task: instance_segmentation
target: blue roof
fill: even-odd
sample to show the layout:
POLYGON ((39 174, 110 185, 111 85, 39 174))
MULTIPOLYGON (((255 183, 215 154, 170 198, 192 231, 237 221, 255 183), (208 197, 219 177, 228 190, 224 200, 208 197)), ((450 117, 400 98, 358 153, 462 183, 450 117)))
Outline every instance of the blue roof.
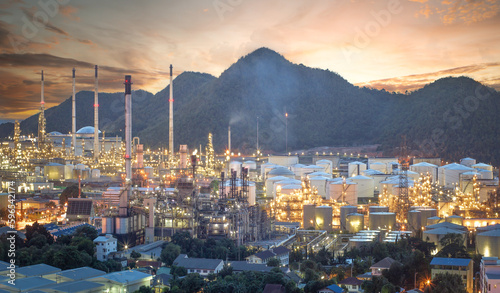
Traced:
POLYGON ((456 266, 468 266, 471 261, 471 259, 455 258, 448 258, 434 257, 431 262, 430 265, 437 265, 456 266))
POLYGON ((333 291, 333 292, 340 293, 344 292, 344 289, 343 289, 337 285, 336 284, 332 284, 332 285, 325 287, 327 288, 333 291))
POLYGON ((55 224, 51 223, 43 225, 46 229, 48 231, 58 229, 60 229, 60 227, 55 224))
POLYGON ((22 267, 16 269, 16 273, 19 274, 23 275, 27 277, 44 275, 56 273, 61 271, 61 269, 45 264, 41 263, 43 264, 39 264, 22 267))
POLYGON ((51 234, 56 237, 59 237, 63 235, 72 235, 76 230, 77 229, 81 227, 88 226, 95 228, 96 228, 98 235, 102 233, 102 228, 98 229, 95 227, 87 223, 82 224, 78 225, 72 227, 59 230, 52 233, 51 234))

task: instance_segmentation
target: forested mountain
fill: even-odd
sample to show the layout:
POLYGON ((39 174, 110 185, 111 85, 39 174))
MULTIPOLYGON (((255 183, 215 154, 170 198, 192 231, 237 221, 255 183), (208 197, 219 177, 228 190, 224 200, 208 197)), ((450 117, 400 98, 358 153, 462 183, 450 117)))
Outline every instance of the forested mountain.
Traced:
MULTIPOLYGON (((467 77, 440 79, 417 91, 407 94, 399 94, 354 86, 334 72, 306 67, 301 64, 293 64, 277 53, 266 48, 261 48, 241 58, 218 77, 202 73, 184 72, 174 80, 174 135, 176 150, 181 143, 193 147, 206 144, 208 132, 213 132, 215 149, 221 151, 227 144, 227 126, 232 125, 232 147, 243 152, 251 152, 255 148, 257 117, 259 121, 259 143, 264 150, 285 151, 285 113, 288 113, 288 149, 301 149, 319 146, 357 145, 379 143, 388 154, 399 146, 402 134, 406 135, 410 150, 416 155, 438 155, 447 159, 458 159, 464 156, 471 156, 485 162, 500 163, 500 151, 497 146, 498 142, 500 99, 500 94, 467 77)), ((135 91, 133 95, 133 135, 141 137, 141 142, 151 147, 168 146, 168 110, 169 86, 155 95, 144 91, 135 91)), ((100 129, 110 134, 122 135, 124 122, 123 109, 123 93, 105 94, 101 92, 99 96, 100 106, 100 129)), ((61 104, 46 111, 48 132, 53 131, 68 132, 71 127, 71 98, 61 104)), ((77 128, 93 124, 93 92, 78 92, 77 97, 77 128)), ((37 133, 37 114, 21 122, 22 133, 37 133)), ((0 124, 0 135, 5 137, 13 132, 12 123, 0 124)))

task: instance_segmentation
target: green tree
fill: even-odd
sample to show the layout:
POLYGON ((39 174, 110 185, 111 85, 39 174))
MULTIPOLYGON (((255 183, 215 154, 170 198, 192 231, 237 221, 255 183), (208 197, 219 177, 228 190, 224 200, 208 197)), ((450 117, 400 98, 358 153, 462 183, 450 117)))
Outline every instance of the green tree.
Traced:
POLYGON ((154 293, 154 291, 151 287, 147 286, 142 286, 139 288, 140 289, 133 292, 135 293, 154 293))
POLYGON ((71 238, 71 242, 70 245, 76 247, 78 251, 82 251, 87 253, 88 255, 92 256, 94 255, 94 251, 95 245, 92 240, 89 239, 84 237, 78 236, 71 238))
POLYGON ((168 243, 162 250, 160 257, 162 261, 163 262, 168 266, 172 265, 174 260, 178 257, 181 252, 181 248, 180 246, 173 243, 168 243))
POLYGON ((137 259, 141 257, 141 253, 137 252, 134 250, 133 250, 130 255, 130 257, 135 258, 133 259, 137 259))
POLYGON ((96 238, 98 237, 98 233, 96 229, 93 226, 85 225, 84 226, 77 228, 73 234, 74 236, 78 236, 87 238, 92 241, 96 238))
POLYGON ((191 273, 181 280, 179 288, 184 292, 188 293, 189 292, 199 292, 200 290, 204 285, 204 281, 202 277, 198 274, 196 273, 191 273))
POLYGON ((172 265, 170 272, 171 275, 175 277, 180 277, 185 276, 187 275, 187 271, 186 268, 172 265))
POLYGON ((40 223, 36 222, 32 225, 28 225, 26 226, 26 230, 25 237, 26 235, 26 240, 29 243, 30 240, 37 235, 41 235, 45 237, 47 240, 47 244, 51 244, 55 241, 54 240, 53 236, 48 232, 44 226, 39 224, 40 223))
POLYGON ((233 268, 230 266, 226 264, 224 264, 223 268, 219 271, 218 275, 222 278, 225 278, 227 276, 231 276, 233 273, 233 268))
POLYGON ((280 259, 273 257, 274 258, 270 258, 267 262, 267 266, 272 267, 279 267, 281 263, 280 260, 280 259))
POLYGON ((389 283, 382 286, 381 293, 396 293, 396 287, 391 283, 389 283))
POLYGON ((432 292, 447 293, 465 293, 467 292, 463 283, 462 279, 460 275, 454 274, 444 273, 446 274, 437 274, 432 281, 433 288, 432 292))
POLYGON ((383 271, 383 276, 391 283, 398 286, 402 286, 405 276, 404 272, 404 268, 402 264, 398 262, 393 262, 395 263, 392 263, 389 269, 390 270, 383 271))
MULTIPOLYGON (((79 191, 78 184, 74 184, 65 188, 62 192, 60 196, 60 204, 64 205, 65 204, 68 202, 68 198, 77 198, 78 196, 79 191)), ((82 192, 81 197, 84 198, 85 198, 85 196, 82 192)))

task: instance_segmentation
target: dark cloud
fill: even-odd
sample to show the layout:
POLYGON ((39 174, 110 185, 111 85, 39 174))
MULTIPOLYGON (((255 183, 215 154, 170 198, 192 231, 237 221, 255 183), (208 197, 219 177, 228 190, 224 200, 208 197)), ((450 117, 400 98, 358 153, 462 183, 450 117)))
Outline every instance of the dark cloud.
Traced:
MULTIPOLYGON (((45 25, 45 28, 48 30, 61 35, 68 36, 69 34, 65 31, 53 25, 49 22, 48 21, 45 25)), ((34 20, 35 18, 33 13, 27 9, 23 8, 22 10, 29 20, 34 20)))

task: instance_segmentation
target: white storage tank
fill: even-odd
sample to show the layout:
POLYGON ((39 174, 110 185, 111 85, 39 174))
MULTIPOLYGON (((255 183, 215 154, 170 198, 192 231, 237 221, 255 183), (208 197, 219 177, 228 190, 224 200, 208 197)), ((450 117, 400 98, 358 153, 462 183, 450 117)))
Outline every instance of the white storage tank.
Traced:
POLYGON ((349 206, 341 206, 340 211, 340 229, 343 230, 347 230, 347 216, 350 214, 356 214, 357 212, 357 206, 351 206, 347 205, 349 206))
POLYGON ((370 169, 378 171, 385 174, 388 173, 387 170, 387 164, 380 162, 373 162, 375 163, 370 163, 369 167, 370 169))
POLYGON ((328 177, 326 178, 330 179, 332 178, 332 174, 330 174, 323 172, 319 171, 321 172, 317 172, 309 173, 308 176, 311 177, 319 176, 328 177))
POLYGON ((277 182, 289 179, 289 178, 282 176, 277 176, 275 177, 269 178, 265 181, 266 195, 267 197, 271 197, 275 198, 276 196, 276 191, 274 188, 274 183, 277 182))
POLYGON ((70 179, 74 179, 74 171, 75 166, 71 164, 66 164, 64 168, 64 176, 66 180, 70 179))
POLYGON ((448 187, 450 188, 455 187, 459 184, 460 180, 460 174, 471 171, 474 171, 474 169, 466 166, 455 163, 453 163, 438 168, 438 184, 442 186, 448 187))
POLYGON ((482 169, 490 171, 493 171, 493 166, 483 163, 480 163, 472 165, 472 168, 477 169, 482 169))
POLYGON ((396 215, 395 213, 387 212, 378 212, 374 213, 370 213, 369 216, 369 229, 372 230, 388 229, 391 230, 395 227, 396 221, 396 215))
POLYGON ((385 206, 369 206, 369 213, 378 213, 389 212, 389 207, 385 206))
POLYGON ((364 215, 357 213, 352 213, 347 215, 346 224, 346 228, 349 233, 354 234, 364 229, 364 215))
POLYGON ((257 169, 257 165, 255 161, 247 160, 249 161, 245 161, 242 163, 242 167, 245 168, 247 168, 249 170, 253 170, 257 169))
POLYGON ((319 166, 324 168, 323 172, 324 172, 328 174, 332 174, 332 170, 333 162, 329 160, 323 159, 324 160, 320 160, 316 161, 315 165, 319 166))
POLYGON ((293 165, 298 163, 299 159, 298 160, 298 156, 282 156, 274 155, 269 157, 269 162, 279 165, 289 167, 293 165))
POLYGON ((493 171, 484 169, 478 169, 480 168, 476 169, 477 172, 481 174, 481 179, 485 179, 492 180, 493 178, 493 171))
POLYGON ((358 194, 357 193, 358 198, 370 198, 374 197, 374 179, 372 178, 361 175, 358 175, 347 179, 353 182, 358 184, 357 190, 358 194))
POLYGON ((411 231, 416 234, 417 232, 421 230, 422 226, 421 221, 422 223, 421 212, 417 210, 412 210, 408 212, 408 226, 411 231))
POLYGON ((443 220, 443 219, 437 216, 432 217, 428 218, 427 219, 426 226, 437 224, 442 222, 443 220))
POLYGON ((476 239, 476 247, 480 254, 486 257, 496 256, 496 257, 500 256, 500 229, 496 229, 498 230, 493 230, 477 234, 476 239))
POLYGON ((460 160, 460 164, 468 167, 472 167, 475 163, 476 165, 476 160, 472 158, 466 157, 468 158, 464 158, 460 160))
POLYGON ((348 175, 349 177, 353 177, 359 175, 361 175, 363 171, 367 169, 367 165, 366 164, 361 162, 356 161, 348 164, 348 175))
POLYGON ((445 221, 451 223, 459 225, 463 225, 463 217, 457 215, 454 215, 446 217, 445 221))
POLYGON ((102 217, 102 233, 105 234, 110 234, 115 233, 114 228, 114 218, 110 217, 102 217))
POLYGON ((327 195, 327 199, 333 200, 342 201, 342 195, 345 191, 345 202, 351 205, 358 204, 358 196, 357 183, 347 180, 344 183, 343 179, 338 181, 329 181, 327 187, 328 192, 327 195))
POLYGON ((49 180, 60 180, 64 179, 65 175, 64 177, 65 166, 61 164, 55 163, 50 163, 44 166, 44 176, 49 180))
POLYGON ((272 194, 276 195, 276 191, 279 186, 280 190, 282 186, 291 184, 300 185, 303 183, 299 180, 293 179, 284 179, 286 180, 277 181, 279 182, 274 181, 272 194))
POLYGON ((330 206, 317 206, 315 209, 315 222, 316 224, 315 229, 322 230, 326 230, 327 232, 331 232, 332 230, 333 212, 333 208, 330 206))
POLYGON ((302 186, 297 184, 288 184, 290 185, 285 185, 281 187, 281 193, 283 194, 287 194, 289 195, 293 193, 299 192, 302 188, 302 186))
POLYGON ((318 195, 323 196, 321 197, 325 198, 327 193, 326 189, 327 183, 329 178, 321 176, 315 176, 317 177, 313 177, 309 178, 311 186, 316 188, 318 192, 318 195))
POLYGON ((438 166, 427 162, 420 162, 409 167, 410 170, 417 173, 422 177, 429 175, 432 177, 431 182, 435 182, 437 179, 437 174, 438 166))
POLYGON ((267 177, 267 178, 271 178, 279 176, 285 177, 293 179, 295 177, 293 172, 288 169, 284 167, 276 167, 268 172, 267 177))
POLYGON ((96 179, 100 178, 100 169, 92 169, 91 172, 91 177, 92 179, 96 179))
POLYGON ((241 172, 241 170, 242 162, 238 161, 231 161, 229 165, 229 173, 228 171, 229 178, 231 173, 230 171, 236 171, 237 173, 237 177, 239 177, 241 172))
POLYGON ((255 182, 248 181, 248 202, 250 206, 255 205, 256 201, 256 187, 255 182))
POLYGON ((436 217, 437 215, 437 210, 433 208, 429 207, 421 207, 417 210, 421 213, 421 226, 423 227, 427 225, 427 219, 429 218, 436 217))
POLYGON ((75 165, 75 169, 82 170, 86 169, 88 167, 85 165, 80 163, 75 165))
POLYGON ((154 168, 150 166, 145 166, 144 169, 146 175, 147 173, 147 178, 153 178, 154 176, 154 168))
POLYGON ((298 163, 300 164, 295 164, 290 167, 291 170, 296 176, 297 177, 301 178, 299 177, 302 176, 297 174, 302 174, 302 168, 303 168, 307 165, 302 164, 298 163))
POLYGON ((302 222, 303 229, 314 227, 315 215, 315 211, 316 206, 311 204, 305 204, 307 205, 303 205, 303 224, 302 222))
POLYGON ((267 179, 266 178, 266 174, 271 170, 273 169, 278 165, 268 162, 261 165, 261 175, 263 180, 267 179))
MULTIPOLYGON (((302 178, 306 177, 308 174, 316 172, 323 172, 323 167, 318 166, 314 165, 308 165, 306 166, 301 168, 299 171, 301 173, 300 176, 302 178)), ((299 174, 295 173, 296 176, 299 176, 297 175, 299 174)))
POLYGON ((427 230, 423 231, 422 239, 425 241, 431 242, 435 244, 439 251, 442 247, 440 243, 440 240, 448 234, 451 233, 457 234, 461 234, 463 236, 464 240, 464 247, 466 243, 467 233, 466 231, 457 230, 443 227, 444 228, 438 228, 430 230, 427 230))

